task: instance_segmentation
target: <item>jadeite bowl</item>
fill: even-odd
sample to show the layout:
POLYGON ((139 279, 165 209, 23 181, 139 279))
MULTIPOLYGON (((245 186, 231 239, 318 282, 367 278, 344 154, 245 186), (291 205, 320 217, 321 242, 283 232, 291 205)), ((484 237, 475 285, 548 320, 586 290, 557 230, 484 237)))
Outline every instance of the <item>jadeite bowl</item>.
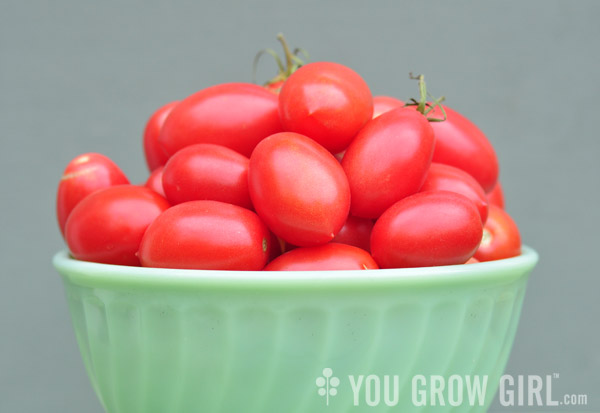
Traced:
POLYGON ((56 253, 53 264, 62 276, 78 344, 90 381, 107 413, 194 413, 198 412, 267 413, 418 411, 484 412, 492 401, 512 346, 529 275, 538 260, 536 252, 524 246, 521 256, 498 261, 468 265, 425 268, 353 271, 264 272, 206 271, 127 267, 76 261, 65 252, 56 253), (451 375, 489 377, 484 405, 470 406, 465 387, 463 404, 455 407, 449 405, 448 393, 444 392, 446 407, 415 407, 411 400, 413 376, 442 375, 447 381, 451 375), (356 407, 350 376, 364 376, 356 407), (398 404, 390 408, 385 402, 385 375, 390 376, 388 400, 394 402, 394 389, 399 389, 398 404))

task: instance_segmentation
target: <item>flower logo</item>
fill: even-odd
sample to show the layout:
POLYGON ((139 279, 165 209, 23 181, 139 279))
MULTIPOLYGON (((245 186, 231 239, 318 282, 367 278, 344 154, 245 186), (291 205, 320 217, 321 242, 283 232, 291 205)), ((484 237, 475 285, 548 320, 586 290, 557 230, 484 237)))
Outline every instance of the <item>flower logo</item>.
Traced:
POLYGON ((316 379, 316 384, 318 387, 318 394, 321 396, 325 396, 326 400, 326 405, 329 406, 329 397, 337 395, 337 387, 339 386, 340 382, 339 378, 333 376, 332 368, 324 368, 322 372, 323 376, 316 379))

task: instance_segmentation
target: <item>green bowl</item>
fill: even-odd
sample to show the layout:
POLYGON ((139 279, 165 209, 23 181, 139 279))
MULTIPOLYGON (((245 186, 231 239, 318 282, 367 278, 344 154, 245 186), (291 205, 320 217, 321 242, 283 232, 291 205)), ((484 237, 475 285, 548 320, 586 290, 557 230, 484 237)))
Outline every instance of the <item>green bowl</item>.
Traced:
POLYGON ((521 256, 498 261, 466 265, 424 268, 351 271, 273 272, 204 271, 127 267, 76 261, 63 251, 55 255, 53 264, 62 276, 78 344, 92 385, 107 413, 194 413, 198 412, 267 413, 418 411, 485 412, 493 399, 512 346, 529 274, 539 258, 534 250, 524 247, 521 256), (441 376, 447 385, 454 379, 453 394, 444 390, 445 406, 431 406, 432 376, 441 376), (484 398, 471 406, 467 393, 467 376, 469 381, 488 380, 484 398), (459 396, 463 396, 462 405, 450 406, 459 396), (414 406, 422 401, 427 394, 427 406, 414 406), (456 376, 463 381, 461 395, 456 376), (426 380, 414 382, 415 375, 426 380))

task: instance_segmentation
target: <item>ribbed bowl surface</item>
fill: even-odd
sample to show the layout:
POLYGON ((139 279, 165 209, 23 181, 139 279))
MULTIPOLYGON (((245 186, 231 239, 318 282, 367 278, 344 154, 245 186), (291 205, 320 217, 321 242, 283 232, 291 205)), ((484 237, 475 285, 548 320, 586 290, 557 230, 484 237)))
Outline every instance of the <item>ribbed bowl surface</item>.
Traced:
POLYGON ((537 253, 525 247, 521 256, 489 263, 431 268, 334 272, 229 272, 151 269, 115 266, 75 261, 64 252, 58 253, 53 262, 63 278, 77 340, 91 382, 107 413, 182 413, 213 412, 231 413, 402 412, 484 412, 492 401, 513 342, 528 277, 537 260, 537 253), (488 376, 484 405, 470 405, 465 385, 462 404, 451 407, 446 394, 445 406, 414 406, 412 382, 414 375, 451 377, 488 376), (335 389, 328 395, 319 395, 317 381, 327 367, 340 384, 325 379, 324 389, 335 389), (351 383, 362 375, 364 379, 356 400, 351 383))

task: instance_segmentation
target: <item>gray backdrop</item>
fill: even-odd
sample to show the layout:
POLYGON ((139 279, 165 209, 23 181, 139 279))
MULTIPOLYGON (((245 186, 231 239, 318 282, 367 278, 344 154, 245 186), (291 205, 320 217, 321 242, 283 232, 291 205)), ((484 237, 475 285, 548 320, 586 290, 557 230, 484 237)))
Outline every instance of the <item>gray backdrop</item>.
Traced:
MULTIPOLYGON (((514 374, 560 374, 553 393, 588 393, 588 410, 600 408, 600 363, 598 243, 600 152, 598 129, 600 9, 599 1, 499 1, 495 2, 439 1, 223 1, 218 4, 150 2, 89 2, 61 1, 0 2, 1 231, 0 338, 0 412, 101 412, 101 408, 90 387, 76 345, 59 277, 51 266, 51 254, 64 247, 53 216, 56 184, 66 163, 80 152, 97 151, 112 157, 136 183, 147 176, 141 148, 141 134, 146 119, 158 106, 218 82, 251 81, 251 62, 258 48, 277 46, 274 34, 283 30, 290 42, 308 49, 313 60, 332 60, 351 66, 365 78, 375 94, 389 94, 405 99, 417 91, 407 72, 425 73, 432 93, 446 95, 448 104, 471 117, 486 133, 497 149, 509 211, 521 227, 524 241, 538 250, 542 258, 530 282, 519 329, 507 372, 514 374)), ((265 80, 274 67, 265 59, 258 73, 265 80)))

